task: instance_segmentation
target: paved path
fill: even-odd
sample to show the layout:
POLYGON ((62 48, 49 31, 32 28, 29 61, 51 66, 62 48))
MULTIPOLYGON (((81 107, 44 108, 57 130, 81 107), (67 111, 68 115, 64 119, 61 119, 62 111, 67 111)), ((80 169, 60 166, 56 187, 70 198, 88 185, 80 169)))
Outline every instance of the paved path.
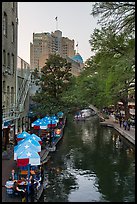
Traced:
POLYGON ((123 125, 121 128, 118 122, 117 124, 116 122, 115 122, 113 117, 111 116, 109 116, 109 119, 105 119, 103 122, 99 122, 103 125, 106 125, 112 127, 113 127, 122 135, 133 144, 135 145, 135 127, 132 127, 132 125, 129 131, 124 129, 123 125))
POLYGON ((13 156, 9 159, 2 159, 2 202, 19 202, 19 199, 15 198, 13 199, 12 197, 12 199, 6 195, 6 188, 4 187, 6 183, 7 180, 9 179, 11 172, 12 169, 16 169, 16 161, 14 161, 14 157, 13 156))

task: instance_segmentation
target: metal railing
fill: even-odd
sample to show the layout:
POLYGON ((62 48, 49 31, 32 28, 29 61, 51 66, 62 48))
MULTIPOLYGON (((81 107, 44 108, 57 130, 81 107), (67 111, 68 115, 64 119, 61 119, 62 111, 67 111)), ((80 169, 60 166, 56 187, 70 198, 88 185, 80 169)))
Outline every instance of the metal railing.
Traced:
POLYGON ((23 88, 18 92, 17 97, 17 103, 16 103, 10 107, 7 108, 3 108, 2 111, 2 120, 4 121, 8 120, 12 120, 16 118, 19 118, 20 117, 20 113, 23 111, 24 107, 24 103, 26 99, 26 97, 28 93, 30 87, 31 79, 31 73, 29 73, 28 78, 24 78, 24 79, 21 86, 23 88))

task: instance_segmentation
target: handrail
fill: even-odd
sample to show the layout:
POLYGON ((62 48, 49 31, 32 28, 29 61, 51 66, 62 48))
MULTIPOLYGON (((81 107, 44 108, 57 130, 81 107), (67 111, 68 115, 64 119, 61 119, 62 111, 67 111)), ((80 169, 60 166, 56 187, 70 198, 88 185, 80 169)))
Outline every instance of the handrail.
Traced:
POLYGON ((17 98, 17 103, 13 105, 7 109, 5 109, 7 108, 3 109, 2 118, 3 121, 7 120, 11 120, 15 118, 15 117, 19 117, 20 116, 20 112, 22 112, 23 106, 24 103, 29 89, 31 81, 31 73, 29 73, 29 75, 27 79, 25 78, 22 83, 23 86, 20 92, 18 93, 17 98))

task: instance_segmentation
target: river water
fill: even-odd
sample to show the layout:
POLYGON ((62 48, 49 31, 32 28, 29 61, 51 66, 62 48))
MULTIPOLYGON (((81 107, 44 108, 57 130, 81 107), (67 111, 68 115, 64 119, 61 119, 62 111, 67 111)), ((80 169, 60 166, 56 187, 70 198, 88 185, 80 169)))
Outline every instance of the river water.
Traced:
POLYGON ((101 126, 97 117, 95 116, 87 121, 78 121, 80 122, 73 121, 71 115, 67 121, 67 126, 65 127, 64 136, 59 143, 55 152, 51 153, 51 157, 49 161, 45 166, 48 177, 49 182, 47 187, 44 191, 42 196, 39 202, 135 202, 135 152, 134 147, 129 143, 118 133, 112 128, 106 127, 101 126))

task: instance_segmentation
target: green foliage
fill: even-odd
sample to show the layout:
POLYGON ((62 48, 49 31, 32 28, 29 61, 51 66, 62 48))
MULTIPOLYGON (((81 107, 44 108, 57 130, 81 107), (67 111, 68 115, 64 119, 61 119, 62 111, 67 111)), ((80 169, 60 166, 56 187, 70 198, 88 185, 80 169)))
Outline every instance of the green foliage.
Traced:
POLYGON ((97 106, 102 106, 105 102, 106 106, 113 104, 117 104, 118 101, 122 101, 127 107, 128 97, 128 90, 130 86, 130 84, 134 81, 135 77, 135 75, 133 67, 135 63, 135 39, 133 38, 128 37, 124 34, 118 35, 113 31, 109 28, 108 30, 103 28, 100 32, 100 30, 95 30, 95 31, 91 37, 90 43, 93 48, 96 52, 96 54, 93 59, 93 62, 91 66, 91 70, 95 70, 95 68, 98 73, 99 81, 95 85, 98 89, 98 93, 96 98, 97 106))
POLYGON ((96 16, 100 16, 100 18, 98 22, 104 27, 106 27, 106 28, 113 25, 113 29, 117 32, 125 32, 126 34, 130 34, 135 32, 135 2, 95 2, 92 9, 91 15, 96 16))
POLYGON ((36 103, 40 104, 38 110, 40 112, 54 113, 61 110, 63 111, 64 106, 62 104, 62 96, 64 92, 68 89, 72 75, 70 72, 71 70, 71 64, 66 61, 67 60, 63 58, 58 55, 50 55, 49 59, 47 60, 46 65, 42 68, 41 73, 39 84, 41 87, 39 92, 37 92, 33 98, 33 101, 38 102, 36 103))
POLYGON ((134 50, 135 46, 135 41, 123 34, 117 36, 115 32, 103 28, 101 31, 97 30, 93 33, 91 41, 93 47, 96 52, 95 56, 89 58, 85 64, 84 70, 79 77, 78 76, 76 80, 72 87, 67 94, 69 99, 76 105, 82 106, 91 104, 96 105, 99 109, 113 104, 116 105, 118 101, 122 101, 126 104, 128 100, 128 89, 135 78, 135 75, 133 67, 135 63, 135 54, 134 50))

